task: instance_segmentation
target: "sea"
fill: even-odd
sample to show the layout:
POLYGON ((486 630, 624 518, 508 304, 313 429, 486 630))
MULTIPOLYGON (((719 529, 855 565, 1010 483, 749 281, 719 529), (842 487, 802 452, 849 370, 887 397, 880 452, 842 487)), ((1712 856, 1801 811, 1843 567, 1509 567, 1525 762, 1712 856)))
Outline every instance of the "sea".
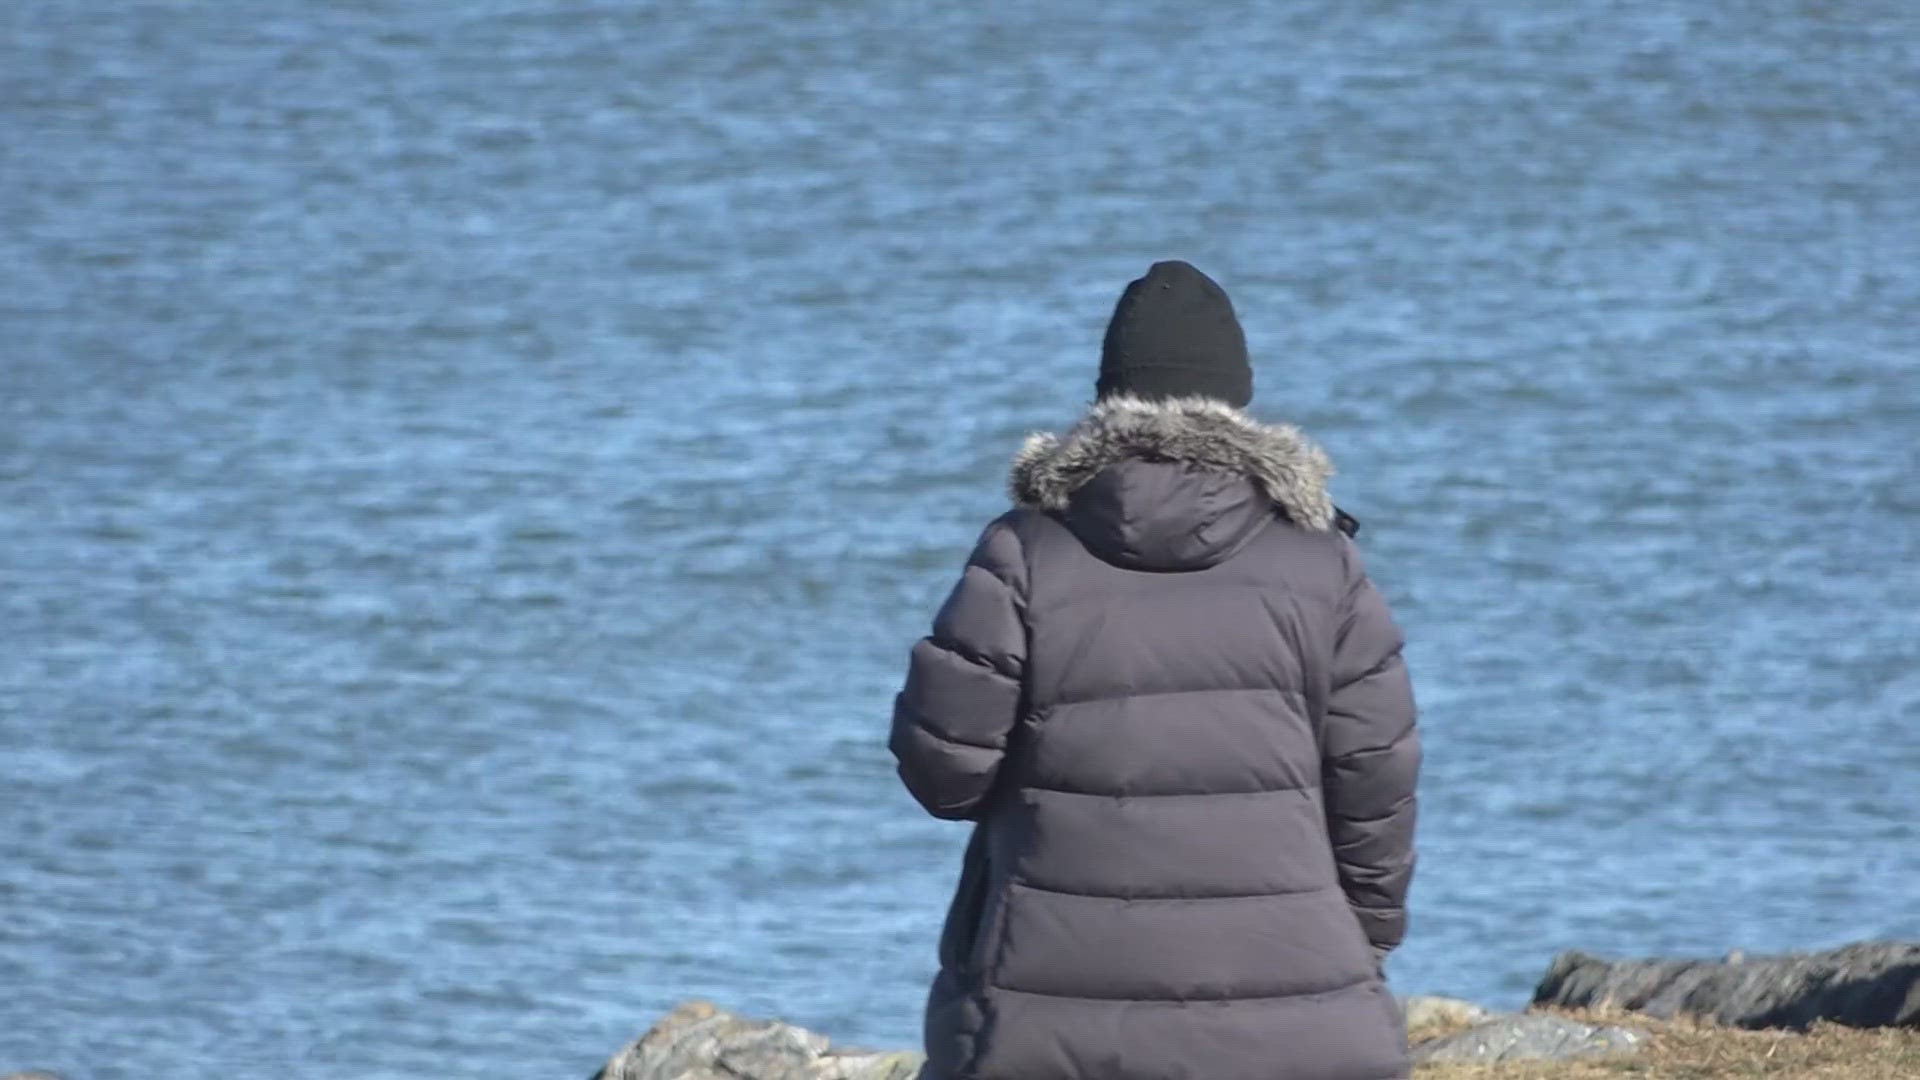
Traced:
POLYGON ((1102 326, 1122 286, 1159 258, 1193 261, 1233 295, 1256 359, 1259 416, 1300 425, 1330 452, 1368 564, 1405 630, 1428 745, 1410 936, 1388 967, 1396 989, 1519 1007, 1556 952, 1707 957, 1920 936, 1920 16, 1911 0, 1682 0, 925 3, 921 0, 8 0, 0 6, 0 1071, 38 1066, 75 1080, 482 1075, 583 1078, 677 1002, 697 997, 871 1047, 911 1047, 966 829, 925 818, 900 788, 884 743, 893 692, 981 527, 1006 506, 1005 467, 1027 433, 1069 426, 1091 398, 1102 326))

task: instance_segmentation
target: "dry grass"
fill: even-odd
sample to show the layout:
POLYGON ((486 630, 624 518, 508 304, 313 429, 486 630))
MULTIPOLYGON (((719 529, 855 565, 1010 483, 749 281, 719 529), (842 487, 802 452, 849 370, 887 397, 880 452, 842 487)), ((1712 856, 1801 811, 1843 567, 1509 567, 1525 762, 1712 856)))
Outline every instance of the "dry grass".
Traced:
MULTIPOLYGON (((1553 1062, 1492 1065, 1433 1065, 1415 1069, 1415 1080, 1737 1080, 1920 1080, 1920 1031, 1901 1029, 1860 1030, 1822 1023, 1806 1034, 1773 1031, 1751 1032, 1686 1021, 1664 1022, 1621 1014, 1574 1013, 1573 1018, 1596 1023, 1616 1023, 1649 1031, 1654 1037, 1647 1048, 1632 1056, 1583 1062, 1553 1062)), ((1415 1039, 1450 1033, 1444 1030, 1415 1031, 1415 1039)))

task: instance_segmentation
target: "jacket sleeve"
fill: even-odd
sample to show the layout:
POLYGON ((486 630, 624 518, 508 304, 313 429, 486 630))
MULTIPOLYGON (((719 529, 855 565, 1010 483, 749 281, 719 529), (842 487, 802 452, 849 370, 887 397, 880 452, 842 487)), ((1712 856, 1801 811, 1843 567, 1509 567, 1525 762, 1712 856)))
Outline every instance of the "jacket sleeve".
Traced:
POLYGON ((1379 592, 1367 577, 1351 540, 1343 540, 1348 582, 1335 638, 1323 738, 1323 778, 1330 836, 1342 888, 1379 961, 1400 944, 1407 926, 1406 900, 1415 862, 1416 783, 1421 761, 1415 702, 1402 654, 1403 638, 1379 592))
POLYGON ((1022 703, 1027 644, 1025 613, 1026 574, 1020 542, 1006 517, 984 531, 957 584, 936 617, 931 634, 913 646, 906 683, 896 699, 889 744, 905 787, 928 812, 942 819, 958 820, 972 817, 993 786, 1022 703))

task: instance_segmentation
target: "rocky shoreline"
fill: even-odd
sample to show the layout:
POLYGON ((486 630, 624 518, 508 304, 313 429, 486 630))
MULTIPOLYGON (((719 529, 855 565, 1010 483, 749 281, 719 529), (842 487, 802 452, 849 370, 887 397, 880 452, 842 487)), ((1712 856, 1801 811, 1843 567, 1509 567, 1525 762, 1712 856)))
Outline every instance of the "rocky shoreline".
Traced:
MULTIPOLYGON (((1534 1008, 1637 1013, 1658 1021, 1689 1017, 1729 1027, 1802 1031, 1819 1021, 1859 1028, 1920 1028, 1920 944, 1866 943, 1826 952, 1760 957, 1732 955, 1720 961, 1604 960, 1578 952, 1557 957, 1534 993, 1534 1008)), ((594 1080, 910 1080, 919 1073, 919 1054, 839 1048, 824 1036, 782 1022, 744 1018, 701 1002, 681 1005, 605 1065, 594 1080)), ((1567 1060, 1636 1054, 1647 1045, 1650 1035, 1630 1023, 1596 1024, 1541 1010, 1502 1015, 1454 998, 1416 997, 1402 1000, 1415 1060, 1420 1063, 1567 1060)))
MULTIPOLYGON (((1573 951, 1557 957, 1536 988, 1531 1008, 1523 1013, 1497 1013, 1466 1001, 1436 996, 1401 999, 1414 1058, 1419 1065, 1595 1060, 1643 1053, 1653 1039, 1650 1027, 1687 1019, 1731 1030, 1767 1030, 1790 1040, 1820 1038, 1795 1034, 1823 1025, 1920 1032, 1920 944, 1874 942, 1822 952, 1753 957, 1735 954, 1718 961, 1646 960, 1609 961, 1573 951), (1602 1014, 1605 1023, 1587 1022, 1568 1013, 1602 1014)), ((876 1051, 836 1046, 827 1037, 784 1022, 745 1018, 702 1002, 682 1004, 605 1064, 594 1080, 914 1080, 922 1057, 909 1051, 876 1051)), ((0 1080, 62 1080, 54 1073, 26 1072, 0 1075, 0 1080)), ((1901 1065, 1889 1076, 1919 1075, 1901 1065)))
POLYGON ((1535 991, 1534 1004, 1566 1009, 1621 1009, 1665 1019, 1688 1016, 1735 1028, 1803 1030, 1822 1020, 1853 1027, 1920 1027, 1920 944, 1867 943, 1816 953, 1751 958, 1736 953, 1718 962, 1651 960, 1610 962, 1578 952, 1559 955, 1535 991))

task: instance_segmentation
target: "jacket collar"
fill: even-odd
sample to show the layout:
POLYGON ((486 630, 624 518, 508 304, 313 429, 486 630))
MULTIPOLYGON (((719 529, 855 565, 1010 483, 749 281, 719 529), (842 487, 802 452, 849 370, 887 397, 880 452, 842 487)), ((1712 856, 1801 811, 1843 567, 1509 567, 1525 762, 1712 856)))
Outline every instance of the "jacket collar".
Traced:
POLYGON ((1240 475, 1249 481, 1301 528, 1323 532, 1338 528, 1351 535, 1359 525, 1332 504, 1326 485, 1335 470, 1325 452, 1293 425, 1266 425, 1225 404, 1201 398, 1146 401, 1125 395, 1102 399, 1065 435, 1039 434, 1031 436, 1014 460, 1008 485, 1016 503, 1057 513, 1065 511, 1073 493, 1105 469, 1126 460, 1182 462, 1240 475))

